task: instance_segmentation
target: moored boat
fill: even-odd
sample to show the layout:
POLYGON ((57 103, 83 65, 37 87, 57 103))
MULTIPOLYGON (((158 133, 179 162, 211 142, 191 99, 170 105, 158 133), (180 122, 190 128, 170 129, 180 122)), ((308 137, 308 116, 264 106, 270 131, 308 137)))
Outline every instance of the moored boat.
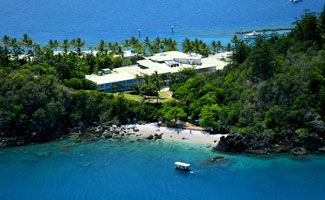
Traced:
POLYGON ((186 171, 190 171, 190 164, 182 162, 176 162, 174 163, 175 165, 176 170, 186 171))

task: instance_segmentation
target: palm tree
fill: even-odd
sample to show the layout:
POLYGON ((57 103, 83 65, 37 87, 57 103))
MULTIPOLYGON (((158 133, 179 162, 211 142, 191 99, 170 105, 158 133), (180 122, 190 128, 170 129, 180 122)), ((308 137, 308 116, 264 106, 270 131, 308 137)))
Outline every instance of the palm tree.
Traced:
POLYGON ((142 80, 142 76, 138 74, 137 75, 136 73, 135 78, 137 81, 137 90, 140 95, 142 95, 140 92, 140 85, 142 80))
POLYGON ((56 40, 54 40, 53 43, 53 45, 52 45, 55 50, 56 51, 57 51, 59 46, 59 42, 56 40))
POLYGON ((75 39, 77 40, 73 40, 72 39, 71 44, 75 49, 75 50, 77 53, 79 57, 81 55, 81 51, 82 47, 86 46, 85 45, 85 42, 83 41, 79 38, 75 39))
POLYGON ((21 42, 21 44, 25 47, 24 50, 25 54, 28 54, 29 51, 32 46, 32 39, 26 34, 24 34, 23 37, 20 42, 21 42))
POLYGON ((97 47, 97 51, 100 53, 104 53, 106 50, 106 54, 107 52, 105 46, 105 41, 104 40, 100 40, 100 41, 97 47))
POLYGON ((126 48, 129 48, 131 45, 130 40, 127 40, 127 39, 123 42, 123 46, 126 48))
POLYGON ((202 42, 201 40, 195 39, 192 43, 193 47, 193 51, 196 53, 200 53, 202 42))
POLYGON ((177 51, 177 42, 176 41, 171 39, 170 37, 167 41, 168 47, 167 46, 167 51, 177 51))
POLYGON ((216 41, 212 41, 211 45, 212 53, 215 54, 217 50, 217 42, 216 41))
POLYGON ((120 46, 116 41, 114 50, 116 54, 116 55, 120 55, 122 58, 124 54, 124 52, 121 46, 120 46))
POLYGON ((226 51, 231 51, 231 45, 232 44, 228 43, 226 49, 226 51))
POLYGON ((217 52, 219 52, 222 48, 222 46, 221 41, 217 41, 217 52))
POLYGON ((153 45, 157 48, 155 49, 158 49, 158 52, 161 52, 161 49, 163 49, 163 44, 160 38, 158 37, 154 39, 156 40, 153 41, 153 45))
POLYGON ((60 46, 60 47, 63 51, 66 55, 70 47, 70 42, 66 39, 64 39, 60 46))
POLYGON ((48 44, 46 45, 53 51, 54 48, 56 51, 59 45, 59 42, 56 40, 49 40, 48 44))
POLYGON ((239 41, 236 35, 235 34, 231 41, 235 46, 239 41))
POLYGON ((10 41, 10 37, 6 35, 4 35, 1 42, 3 43, 4 47, 5 55, 7 59, 9 55, 9 49, 10 41))
POLYGON ((150 50, 151 43, 148 37, 145 37, 144 42, 144 50, 145 52, 149 52, 149 55, 151 53, 150 50))
POLYGON ((161 88, 163 82, 161 77, 159 75, 157 71, 156 70, 152 76, 153 80, 153 81, 155 85, 156 93, 156 97, 157 101, 156 101, 158 104, 159 96, 159 92, 161 88))
POLYGON ((113 44, 110 42, 109 41, 106 45, 108 51, 112 52, 113 48, 113 44))
POLYGON ((158 51, 159 51, 155 45, 151 44, 149 48, 149 54, 152 55, 156 53, 158 53, 158 51))
POLYGON ((31 38, 27 35, 29 34, 24 34, 21 40, 20 41, 20 42, 23 46, 24 54, 27 55, 27 58, 30 63, 31 57, 34 53, 33 53, 31 48, 32 48, 33 43, 31 38))
POLYGON ((192 42, 187 38, 183 41, 182 46, 183 52, 188 53, 192 52, 193 50, 192 42))
POLYGON ((23 50, 18 41, 14 38, 13 37, 10 41, 10 46, 12 50, 12 54, 14 59, 18 60, 18 56, 22 54, 23 52, 23 50))

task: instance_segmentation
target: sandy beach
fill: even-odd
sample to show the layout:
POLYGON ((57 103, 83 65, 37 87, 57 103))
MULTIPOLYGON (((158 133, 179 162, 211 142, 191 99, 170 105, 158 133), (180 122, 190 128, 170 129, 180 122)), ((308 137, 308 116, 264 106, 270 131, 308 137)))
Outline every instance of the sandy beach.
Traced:
POLYGON ((155 123, 149 123, 151 124, 137 125, 128 125, 124 127, 133 127, 135 126, 139 131, 135 133, 138 137, 142 138, 146 138, 151 135, 157 134, 161 135, 163 132, 162 139, 167 141, 182 142, 186 142, 205 145, 206 146, 213 146, 217 145, 220 139, 220 138, 225 135, 218 134, 212 135, 204 131, 191 130, 187 129, 181 129, 171 128, 160 126, 160 127, 155 123))

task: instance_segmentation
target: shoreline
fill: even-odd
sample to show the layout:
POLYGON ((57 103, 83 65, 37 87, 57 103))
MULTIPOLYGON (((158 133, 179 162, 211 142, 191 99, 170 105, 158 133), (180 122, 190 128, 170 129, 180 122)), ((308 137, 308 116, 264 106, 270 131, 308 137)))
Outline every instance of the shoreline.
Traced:
POLYGON ((161 136, 160 140, 161 139, 166 141, 179 142, 184 142, 188 143, 204 145, 208 147, 216 146, 220 140, 221 137, 226 135, 216 134, 212 135, 204 131, 194 130, 179 128, 180 129, 175 128, 171 128, 163 126, 159 126, 155 123, 148 123, 150 124, 138 125, 140 124, 132 125, 125 125, 121 127, 128 128, 134 128, 138 131, 134 134, 139 138, 146 139, 150 140, 155 138, 151 138, 151 136, 153 137, 156 135, 161 136))

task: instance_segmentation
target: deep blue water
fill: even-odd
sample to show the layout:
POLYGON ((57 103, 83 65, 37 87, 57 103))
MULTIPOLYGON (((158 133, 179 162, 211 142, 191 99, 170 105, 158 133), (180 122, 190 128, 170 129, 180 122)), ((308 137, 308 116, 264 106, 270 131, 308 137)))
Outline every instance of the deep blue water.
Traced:
POLYGON ((307 9, 319 13, 325 4, 325 0, 307 0, 294 4, 286 0, 117 0, 13 0, 0 0, 0 36, 6 34, 15 37, 19 37, 24 33, 28 33, 35 40, 44 44, 50 39, 60 39, 81 37, 90 44, 95 44, 101 39, 112 41, 120 41, 133 36, 137 36, 140 28, 142 37, 148 36, 152 38, 157 36, 164 37, 172 37, 179 41, 187 37, 194 38, 198 37, 207 41, 214 39, 226 42, 237 31, 269 27, 287 27, 307 9), (174 26, 175 33, 171 36, 171 26, 174 26))
POLYGON ((300 200, 310 199, 315 200, 325 199, 325 156, 310 156, 305 159, 295 159, 287 156, 269 157, 260 157, 237 155, 225 155, 229 159, 223 163, 211 165, 206 164, 203 160, 219 154, 212 153, 204 147, 196 145, 154 142, 139 142, 131 143, 127 141, 114 142, 110 141, 101 141, 85 144, 76 144, 67 140, 51 143, 4 149, 0 149, 0 200, 31 199, 114 199, 206 199, 257 199, 269 200, 273 199, 300 200), (192 163, 193 173, 188 174, 177 172, 172 164, 176 161, 183 161, 192 163))

